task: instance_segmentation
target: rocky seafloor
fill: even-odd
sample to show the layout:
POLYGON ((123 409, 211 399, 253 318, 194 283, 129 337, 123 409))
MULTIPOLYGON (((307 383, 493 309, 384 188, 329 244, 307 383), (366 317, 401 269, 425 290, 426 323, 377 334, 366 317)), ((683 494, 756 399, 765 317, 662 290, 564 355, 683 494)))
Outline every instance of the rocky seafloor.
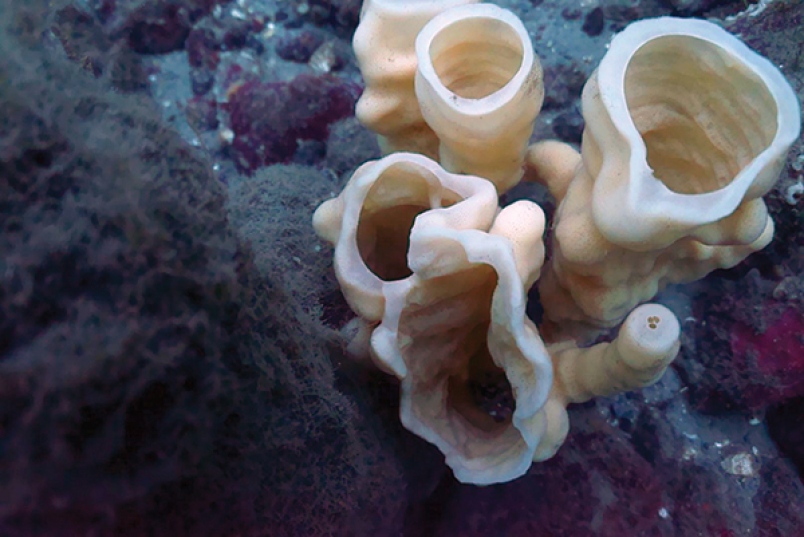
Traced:
MULTIPOLYGON (((669 288, 658 298, 682 320, 682 353, 658 384, 647 389, 571 407, 571 435, 557 455, 512 483, 477 488, 455 482, 437 450, 399 426, 395 381, 347 359, 339 330, 351 318, 332 273, 330 248, 314 236, 309 220, 316 205, 339 190, 356 166, 380 155, 374 137, 357 123, 352 112, 363 86, 349 42, 358 20, 360 0, 294 0, 5 0, 0 3, 0 518, 2 536, 489 536, 563 536, 796 537, 804 534, 804 146, 796 142, 778 184, 766 198, 777 229, 772 245, 731 270, 715 272, 697 283, 669 288)), ((524 20, 545 70, 546 99, 533 136, 579 143, 583 126, 578 97, 612 35, 633 20, 665 14, 706 17, 719 22, 780 67, 804 101, 804 4, 801 0, 739 1, 721 0, 497 0, 524 20)), ((554 206, 541 190, 523 185, 505 198, 536 198, 550 215, 554 206)))

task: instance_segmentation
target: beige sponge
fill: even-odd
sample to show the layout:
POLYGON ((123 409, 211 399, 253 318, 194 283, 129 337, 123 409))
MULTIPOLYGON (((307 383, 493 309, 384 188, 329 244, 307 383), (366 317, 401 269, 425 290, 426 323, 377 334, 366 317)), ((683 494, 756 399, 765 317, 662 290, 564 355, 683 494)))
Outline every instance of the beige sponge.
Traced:
POLYGON ((473 4, 453 8, 440 13, 424 26, 416 40, 418 67, 415 80, 416 95, 423 117, 440 141, 439 162, 450 171, 481 176, 491 180, 502 193, 518 183, 522 176, 523 157, 543 100, 542 69, 524 25, 512 12, 491 4, 473 4))
POLYGON ((786 159, 787 150, 800 133, 801 114, 795 94, 777 68, 714 23, 686 19, 664 18, 635 22, 615 37, 601 64, 584 89, 582 103, 586 124, 579 158, 572 164, 571 150, 542 145, 528 153, 528 175, 545 182, 561 202, 556 217, 553 261, 539 285, 547 318, 559 324, 571 319, 609 327, 617 324, 637 304, 652 297, 664 284, 695 280, 718 268, 729 268, 769 243, 774 226, 760 197, 773 186, 786 159), (568 169, 575 169, 571 182, 567 180, 568 169))
POLYGON ((578 348, 572 343, 560 343, 547 347, 554 365, 554 384, 544 410, 548 425, 547 430, 534 456, 536 461, 552 457, 564 441, 569 429, 569 418, 565 408, 571 403, 582 403, 599 396, 607 396, 647 386, 656 382, 677 355, 680 347, 680 325, 674 314, 665 307, 657 304, 644 304, 629 314, 619 331, 617 338, 612 343, 601 343, 588 348, 578 348))
POLYGON ((551 457, 565 439, 569 425, 567 404, 642 386, 657 380, 678 351, 679 322, 663 306, 644 305, 631 314, 614 342, 583 349, 568 341, 547 347, 526 314, 527 290, 538 280, 545 255, 543 239, 545 220, 542 210, 530 201, 518 201, 499 211, 495 187, 484 179, 447 173, 433 161, 419 154, 397 153, 360 167, 339 196, 322 204, 313 216, 316 233, 335 245, 335 270, 346 299, 358 315, 350 349, 363 346, 377 366, 401 379, 400 419, 405 427, 440 448, 458 480, 476 484, 506 482, 523 475, 534 461, 551 457))
POLYGON ((433 160, 421 155, 408 153, 395 153, 377 161, 370 161, 357 169, 339 196, 323 203, 314 213, 313 225, 317 234, 335 246, 334 269, 344 295, 351 308, 367 322, 379 321, 383 315, 385 299, 383 295, 384 286, 391 282, 408 278, 412 274, 408 261, 408 242, 410 232, 418 215, 426 211, 432 212, 431 218, 440 220, 442 226, 457 229, 477 229, 488 230, 498 209, 498 200, 493 185, 481 178, 447 173, 433 160))
POLYGON ((353 38, 353 47, 366 87, 357 104, 356 115, 361 123, 379 135, 380 144, 385 154, 397 151, 417 152, 433 158, 438 158, 438 139, 422 118, 414 89, 414 78, 417 66, 415 47, 416 37, 425 24, 440 12, 459 5, 474 3, 480 0, 365 0, 362 7, 360 21, 353 38))
POLYGON ((525 318, 526 289, 538 276, 544 254, 542 238, 544 217, 540 207, 524 200, 503 209, 489 232, 445 228, 437 214, 429 211, 418 218, 411 234, 410 261, 414 274, 410 279, 389 284, 385 289, 387 303, 384 318, 371 337, 376 360, 384 369, 393 371, 402 381, 400 417, 405 427, 439 447, 459 481, 480 484, 509 481, 525 473, 533 461, 535 451, 547 426, 541 410, 552 384, 552 368, 549 357, 535 327, 525 318))

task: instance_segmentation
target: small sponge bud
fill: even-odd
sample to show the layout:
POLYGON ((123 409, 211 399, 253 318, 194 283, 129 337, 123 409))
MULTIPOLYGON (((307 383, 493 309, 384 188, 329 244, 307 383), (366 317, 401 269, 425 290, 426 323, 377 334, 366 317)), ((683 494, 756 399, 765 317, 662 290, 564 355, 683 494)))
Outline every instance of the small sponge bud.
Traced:
POLYGON ((317 235, 322 239, 333 244, 337 243, 341 228, 341 223, 343 216, 343 205, 342 200, 338 197, 326 201, 319 206, 314 213, 313 218, 313 227, 317 235))
POLYGON ((530 287, 538 277, 544 260, 545 251, 543 237, 545 226, 545 218, 543 210, 535 203, 525 200, 520 200, 502 209, 496 217, 489 233, 495 235, 506 237, 511 243, 517 271, 526 288, 530 287))
POLYGON ((554 140, 546 140, 529 145, 525 158, 525 180, 540 183, 548 189, 558 203, 563 199, 581 161, 581 154, 574 148, 568 144, 554 140))
POLYGON ((724 245, 728 246, 753 244, 766 230, 769 217, 767 206, 762 198, 757 198, 743 203, 729 216, 712 224, 696 230, 692 236, 697 240, 707 245, 724 245))
POLYGON ((618 336, 614 343, 622 362, 632 369, 633 379, 636 383, 643 386, 652 383, 663 373, 667 366, 677 356, 680 346, 680 327, 677 317, 667 308, 658 304, 645 304, 638 307, 629 314, 621 328, 618 336))

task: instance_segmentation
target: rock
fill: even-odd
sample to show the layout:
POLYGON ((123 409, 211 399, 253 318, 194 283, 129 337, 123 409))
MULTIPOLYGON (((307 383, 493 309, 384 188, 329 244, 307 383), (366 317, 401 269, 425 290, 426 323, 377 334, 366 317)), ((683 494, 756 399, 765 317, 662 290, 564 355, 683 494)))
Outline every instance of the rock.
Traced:
POLYGON ((113 42, 106 36, 100 23, 89 13, 81 10, 74 6, 66 6, 57 12, 51 29, 59 41, 68 57, 96 77, 107 76, 114 87, 125 93, 147 89, 147 77, 139 57, 128 49, 113 46, 113 42))
POLYGON ((330 75, 313 76, 304 74, 288 82, 265 83, 251 80, 240 84, 231 91, 225 108, 229 114, 230 126, 235 135, 232 147, 232 158, 240 170, 252 171, 262 166, 290 161, 296 151, 298 140, 325 141, 328 135, 330 124, 352 114, 360 89, 355 85, 330 75))
POLYGON ((308 30, 303 30, 288 33, 277 39, 275 46, 276 51, 279 57, 285 60, 300 63, 307 63, 313 54, 324 41, 325 37, 322 33, 308 30))
POLYGON ((109 34, 114 40, 123 39, 130 49, 140 54, 163 54, 182 49, 193 25, 212 10, 216 4, 222 3, 222 0, 133 0, 129 2, 114 0, 97 0, 95 9, 100 13, 109 34))
POLYGON ((364 127, 353 117, 348 117, 333 124, 327 141, 326 164, 335 174, 343 178, 343 183, 356 168, 368 161, 380 158, 381 154, 376 135, 364 127))

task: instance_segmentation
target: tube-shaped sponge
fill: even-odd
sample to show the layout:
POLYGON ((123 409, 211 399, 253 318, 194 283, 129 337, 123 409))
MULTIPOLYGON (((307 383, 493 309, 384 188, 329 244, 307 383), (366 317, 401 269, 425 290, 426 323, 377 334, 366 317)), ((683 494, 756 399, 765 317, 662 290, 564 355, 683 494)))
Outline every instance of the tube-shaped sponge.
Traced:
POLYGON ((385 154, 398 151, 406 151, 420 153, 435 159, 438 157, 438 139, 422 117, 414 90, 414 78, 417 66, 415 47, 416 37, 425 24, 442 11, 464 4, 474 3, 480 0, 365 0, 362 7, 360 21, 353 38, 353 47, 366 87, 356 106, 356 116, 361 123, 379 135, 380 146, 385 154))
POLYGON ((423 117, 440 141, 439 157, 442 166, 453 172, 480 176, 493 181, 501 194, 521 180, 524 154, 544 97, 542 69, 524 25, 512 12, 491 4, 471 4, 450 9, 434 17, 421 31, 416 40, 417 69, 415 81, 416 93, 423 117))

